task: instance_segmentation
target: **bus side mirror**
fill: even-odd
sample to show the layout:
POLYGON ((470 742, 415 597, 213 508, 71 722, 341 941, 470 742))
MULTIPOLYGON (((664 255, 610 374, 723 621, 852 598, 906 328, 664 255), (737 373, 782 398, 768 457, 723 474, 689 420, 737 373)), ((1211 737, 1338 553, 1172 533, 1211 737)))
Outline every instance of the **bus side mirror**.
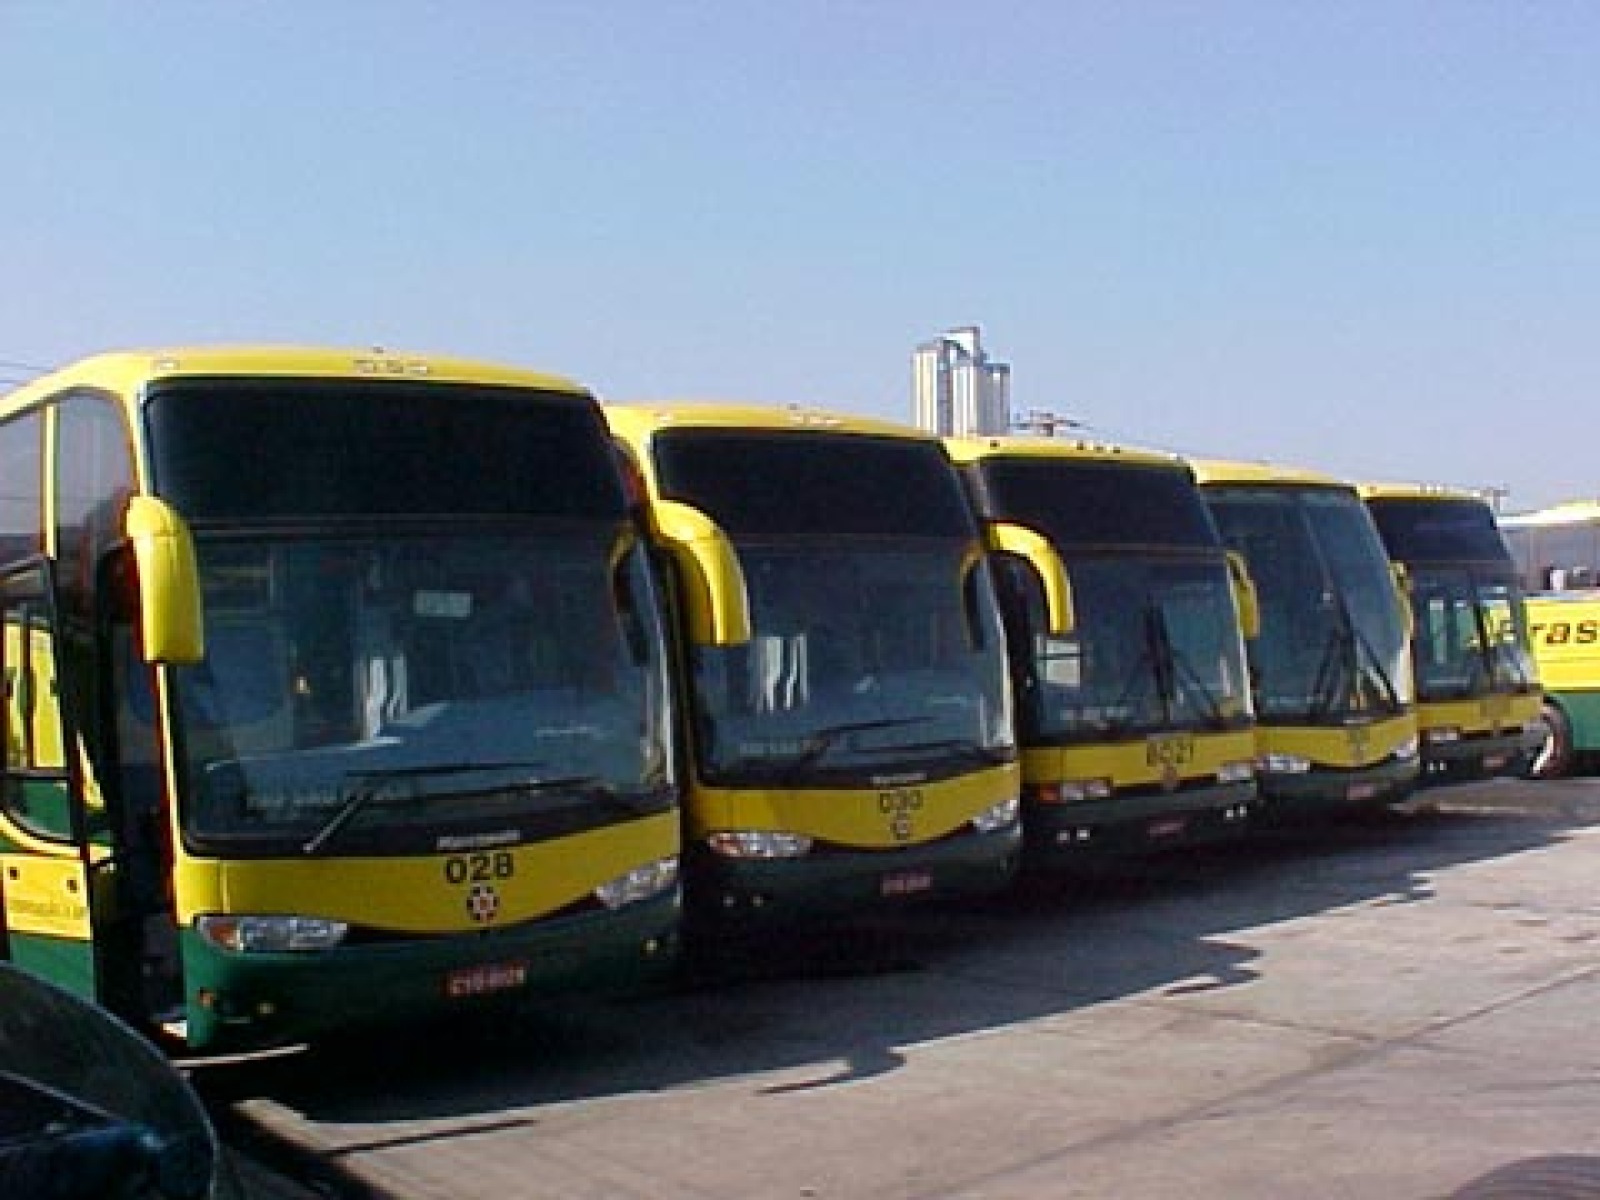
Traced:
POLYGON ((1393 560, 1390 565, 1405 634, 1408 639, 1414 637, 1416 632, 1416 619, 1411 600, 1412 592, 1412 583, 1409 571, 1405 563, 1393 560))
POLYGON ((152 663, 195 664, 204 658, 201 592, 192 536, 185 522, 171 506, 156 497, 136 495, 129 499, 124 528, 133 548, 139 581, 142 645, 145 660, 152 663))
POLYGON ((728 537, 706 513, 678 501, 658 500, 651 505, 656 530, 674 560, 684 584, 683 600, 691 639, 697 645, 726 647, 747 643, 751 637, 748 592, 739 559, 728 537))
POLYGON ((1233 591, 1242 636, 1247 640, 1253 640, 1259 637, 1261 624, 1259 595, 1244 556, 1236 551, 1227 551, 1226 558, 1229 576, 1233 591))
POLYGON ((1043 587, 1046 609, 1047 631, 1051 636, 1063 637, 1071 634, 1075 626, 1075 616, 1070 580, 1062 559, 1048 539, 1032 529, 1009 522, 989 522, 988 527, 990 546, 999 552, 1012 554, 1025 560, 1036 574, 1043 587))

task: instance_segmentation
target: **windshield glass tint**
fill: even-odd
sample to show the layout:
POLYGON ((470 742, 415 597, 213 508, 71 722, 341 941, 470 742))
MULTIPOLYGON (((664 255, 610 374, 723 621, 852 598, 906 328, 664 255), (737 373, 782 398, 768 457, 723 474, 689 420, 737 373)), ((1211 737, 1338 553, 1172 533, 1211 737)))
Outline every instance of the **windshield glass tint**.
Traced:
POLYGON ((803 432, 687 429, 658 433, 654 440, 654 458, 662 497, 698 506, 734 538, 784 535, 805 536, 824 530, 838 536, 910 536, 972 538, 978 536, 956 474, 941 445, 930 440, 803 432))
MULTIPOLYGON (((205 661, 175 670, 184 766, 186 830, 200 840, 301 848, 355 797, 364 796, 340 841, 340 850, 433 850, 436 836, 487 832, 521 841, 616 818, 594 797, 650 794, 668 787, 666 689, 656 608, 643 552, 625 526, 538 535, 456 530, 451 535, 275 541, 201 539, 197 547, 205 594, 205 661)), ((150 720, 147 696, 133 705, 133 720, 150 720)))
POLYGON ((421 382, 313 380, 180 380, 162 384, 147 403, 156 488, 196 525, 218 520, 268 521, 331 516, 457 515, 621 518, 624 501, 607 430, 592 400, 570 394, 421 382))
POLYGON ((1506 567, 1497 572, 1467 567, 1417 567, 1410 572, 1412 602, 1415 615, 1414 662, 1418 695, 1423 700, 1462 699, 1495 691, 1524 690, 1531 686, 1534 676, 1522 599, 1506 567))
POLYGON ((1393 560, 1411 563, 1504 562, 1510 557, 1487 504, 1475 501, 1434 499, 1426 500, 1374 499, 1368 502, 1388 553, 1393 560))
POLYGON ((1325 719, 1397 711, 1412 698, 1411 673, 1398 597, 1387 558, 1370 517, 1356 494, 1339 488, 1208 487, 1206 496, 1226 543, 1244 555, 1259 592, 1261 633, 1250 645, 1257 714, 1264 719, 1325 719))
POLYGON ((1045 533, 1059 548, 1080 545, 1136 545, 1209 548, 1217 545, 1217 536, 1201 496, 1187 468, 1047 458, 995 458, 980 460, 972 477, 986 515, 993 519, 1019 523, 1045 533))
POLYGON ((698 735, 704 776, 718 782, 833 779, 851 782, 907 768, 960 771, 1013 750, 1010 704, 998 616, 990 576, 970 543, 950 544, 921 540, 839 545, 748 542, 737 545, 750 594, 753 637, 748 645, 694 651, 698 735))
POLYGON ((1010 568, 1026 600, 1029 686, 1023 719, 1029 739, 1062 741, 1181 728, 1215 729, 1249 722, 1249 685, 1228 577, 1221 561, 1138 560, 1124 559, 1077 559, 1070 566, 1076 622, 1073 632, 1064 638, 1046 634, 1042 594, 1031 573, 1017 564, 1010 568))

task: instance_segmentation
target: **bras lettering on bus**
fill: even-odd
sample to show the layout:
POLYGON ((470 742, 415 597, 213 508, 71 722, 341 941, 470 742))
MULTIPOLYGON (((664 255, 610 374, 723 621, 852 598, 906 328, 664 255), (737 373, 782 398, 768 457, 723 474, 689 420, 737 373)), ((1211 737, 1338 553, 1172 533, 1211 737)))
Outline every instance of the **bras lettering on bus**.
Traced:
POLYGON ((1542 622, 1531 624, 1530 631, 1534 641, 1551 646, 1575 644, 1588 645, 1600 642, 1600 619, 1585 619, 1575 622, 1568 621, 1542 622))

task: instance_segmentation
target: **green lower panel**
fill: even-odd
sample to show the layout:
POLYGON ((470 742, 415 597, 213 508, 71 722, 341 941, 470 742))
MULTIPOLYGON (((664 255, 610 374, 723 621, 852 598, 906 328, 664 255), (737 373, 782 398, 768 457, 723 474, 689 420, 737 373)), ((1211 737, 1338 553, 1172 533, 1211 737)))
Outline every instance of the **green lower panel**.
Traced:
POLYGON ((1423 768, 1419 786, 1432 787, 1519 774, 1531 753, 1537 750, 1537 742, 1520 730, 1497 736, 1481 735, 1441 744, 1425 743, 1422 748, 1423 768))
POLYGON ((1419 759, 1391 760, 1375 766, 1348 770, 1316 769, 1303 773, 1263 773, 1259 778, 1262 801, 1261 816, 1269 820, 1290 820, 1322 814, 1376 808, 1404 801, 1415 788, 1420 774, 1419 759))
POLYGON ((1115 796, 1102 800, 1057 804, 1028 803, 1025 812, 1027 846, 1025 855, 1031 868, 1065 868, 1094 859, 1155 852, 1178 846, 1221 841, 1244 834, 1258 798, 1254 782, 1197 788, 1169 794, 1115 796))
POLYGON ((1558 703, 1566 715, 1571 727, 1574 751, 1584 754, 1600 752, 1600 692, 1562 692, 1552 694, 1551 699, 1558 703))
POLYGON ((1012 881, 1019 861, 1022 837, 1020 823, 988 834, 969 834, 906 848, 850 852, 832 850, 795 859, 731 860, 702 851, 689 857, 689 898, 696 915, 711 922, 750 925, 793 919, 808 920, 846 913, 864 913, 936 896, 977 895, 1003 890, 1012 881))
POLYGON ((7 936, 10 958, 13 964, 66 990, 96 1001, 101 999, 97 992, 94 947, 88 942, 10 931, 7 936))
POLYGON ((458 937, 343 946, 331 951, 294 954, 238 954, 221 951, 187 930, 183 937, 189 1045, 197 1050, 260 1048, 309 1040, 341 1029, 411 1020, 456 1011, 467 1014, 488 1004, 583 991, 621 992, 655 986, 675 969, 681 916, 680 898, 673 894, 613 912, 599 912, 458 937))

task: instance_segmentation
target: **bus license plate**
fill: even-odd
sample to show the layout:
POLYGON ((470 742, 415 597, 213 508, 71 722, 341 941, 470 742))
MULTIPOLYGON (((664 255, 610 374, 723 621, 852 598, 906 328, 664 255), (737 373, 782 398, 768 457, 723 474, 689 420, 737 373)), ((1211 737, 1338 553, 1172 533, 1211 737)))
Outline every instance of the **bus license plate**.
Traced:
POLYGON ((908 870, 884 875, 880 881, 880 892, 885 897, 910 895, 932 890, 933 878, 931 872, 920 870, 908 870))
POLYGON ((513 962, 480 964, 452 971, 445 978, 445 994, 448 999, 461 999, 521 988, 526 983, 529 965, 525 962, 513 962))
POLYGON ((1378 785, 1370 782, 1351 784, 1347 791, 1347 800, 1351 802, 1361 802, 1374 798, 1378 793, 1378 785))
POLYGON ((1509 756, 1504 754, 1487 755, 1483 760, 1483 770, 1492 772, 1502 770, 1509 760, 1509 756))
POLYGON ((1186 830, 1188 822, 1185 817, 1173 817, 1152 821, 1147 827, 1147 835, 1150 839, 1155 840, 1176 836, 1182 834, 1186 830))

